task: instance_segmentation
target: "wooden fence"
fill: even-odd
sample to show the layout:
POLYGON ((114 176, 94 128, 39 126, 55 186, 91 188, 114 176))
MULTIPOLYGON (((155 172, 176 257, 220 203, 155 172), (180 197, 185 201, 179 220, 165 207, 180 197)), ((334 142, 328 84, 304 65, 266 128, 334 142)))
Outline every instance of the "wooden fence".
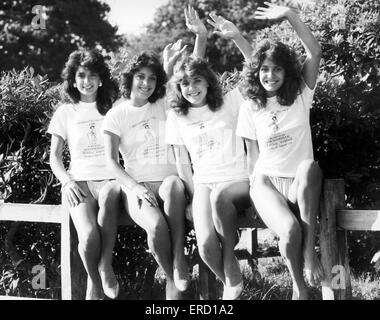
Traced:
MULTIPOLYGON (((345 299, 351 299, 351 286, 347 239, 347 231, 351 230, 360 231, 380 231, 380 210, 345 210, 345 193, 344 180, 340 179, 333 180, 325 179, 320 204, 320 239, 321 261, 325 271, 326 277, 322 284, 322 296, 324 300, 345 299)), ((80 263, 76 248, 73 244, 73 237, 76 233, 69 216, 67 208, 63 205, 47 205, 0 203, 0 221, 18 221, 48 223, 57 223, 61 225, 61 296, 63 300, 83 298, 83 292, 78 294, 74 287, 79 283, 72 278, 78 274, 74 271, 80 263)), ((254 212, 252 208, 239 217, 238 225, 245 230, 244 244, 237 244, 237 254, 239 258, 251 260, 257 258, 257 228, 262 227, 262 223, 253 218, 254 212)), ((199 299, 217 299, 216 284, 215 277, 199 258, 199 270, 198 289, 199 299)), ((119 225, 132 225, 132 220, 126 215, 122 215, 119 225)), ((6 295, 0 298, 8 298, 6 295)), ((76 289, 83 291, 83 288, 76 289)))

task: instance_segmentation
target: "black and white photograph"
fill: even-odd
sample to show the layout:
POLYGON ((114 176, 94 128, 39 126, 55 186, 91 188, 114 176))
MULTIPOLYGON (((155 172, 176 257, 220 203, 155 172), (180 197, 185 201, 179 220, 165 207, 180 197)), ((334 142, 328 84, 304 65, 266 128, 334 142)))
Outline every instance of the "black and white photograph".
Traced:
POLYGON ((247 311, 261 300, 380 300, 380 1, 374 0, 0 0, 0 300, 98 300, 138 302, 140 318, 222 317, 241 320, 239 305, 247 311))

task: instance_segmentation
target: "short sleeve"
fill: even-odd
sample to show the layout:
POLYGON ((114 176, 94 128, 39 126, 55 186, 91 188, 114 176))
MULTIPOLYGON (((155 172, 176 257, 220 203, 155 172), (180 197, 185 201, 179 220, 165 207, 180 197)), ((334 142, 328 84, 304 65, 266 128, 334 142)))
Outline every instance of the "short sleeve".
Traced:
POLYGON ((227 93, 224 97, 224 103, 226 107, 231 108, 231 110, 235 118, 238 116, 240 107, 245 101, 238 87, 237 87, 227 93))
POLYGON ((57 135, 61 137, 65 140, 67 140, 67 128, 66 113, 64 108, 68 108, 69 107, 65 105, 61 105, 55 112, 50 122, 47 132, 51 134, 57 135))
POLYGON ((312 103, 316 87, 317 87, 317 83, 315 84, 313 89, 310 89, 304 81, 303 83, 303 87, 304 87, 300 95, 300 97, 302 101, 303 106, 307 109, 313 108, 312 107, 312 103))
POLYGON ((175 145, 184 145, 183 139, 182 139, 178 125, 177 116, 174 110, 170 110, 167 117, 166 124, 166 130, 165 134, 166 144, 175 145))
POLYGON ((104 132, 104 131, 108 131, 118 136, 121 136, 121 122, 122 122, 120 114, 120 107, 119 109, 120 103, 117 107, 113 107, 112 109, 108 111, 104 119, 101 130, 104 132))
POLYGON ((257 140, 256 129, 254 122, 253 107, 251 102, 247 101, 241 105, 241 107, 239 113, 236 132, 236 135, 241 137, 246 138, 253 140, 257 140))

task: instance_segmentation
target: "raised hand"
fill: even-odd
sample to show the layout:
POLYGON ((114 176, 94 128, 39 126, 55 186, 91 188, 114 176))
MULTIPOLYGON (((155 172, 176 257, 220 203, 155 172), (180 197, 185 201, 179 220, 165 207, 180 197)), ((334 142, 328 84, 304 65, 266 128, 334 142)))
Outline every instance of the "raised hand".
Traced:
POLYGON ((207 34, 207 30, 205 26, 202 21, 201 21, 197 12, 193 7, 189 5, 187 9, 184 10, 186 24, 187 28, 192 32, 198 35, 207 34))
POLYGON ((276 5, 269 2, 264 2, 264 4, 268 6, 266 7, 258 7, 254 14, 254 18, 258 20, 277 20, 279 21, 285 18, 287 18, 287 15, 291 9, 287 7, 283 6, 276 5))
POLYGON ((188 45, 182 46, 182 40, 180 39, 173 44, 173 43, 169 43, 164 49, 163 54, 164 68, 169 77, 170 76, 171 76, 173 69, 173 67, 175 63, 183 52, 184 52, 188 45))
POLYGON ((240 33, 239 29, 230 21, 226 19, 221 16, 211 13, 209 17, 213 20, 207 19, 208 23, 213 26, 216 30, 214 33, 219 35, 227 39, 233 39, 237 37, 240 33))

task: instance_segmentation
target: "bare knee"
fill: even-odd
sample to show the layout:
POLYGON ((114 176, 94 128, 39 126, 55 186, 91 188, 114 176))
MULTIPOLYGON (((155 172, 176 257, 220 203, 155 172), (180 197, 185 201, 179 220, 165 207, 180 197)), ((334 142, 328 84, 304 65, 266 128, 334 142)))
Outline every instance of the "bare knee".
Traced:
POLYGON ((173 175, 165 178, 160 188, 160 195, 165 202, 166 199, 170 199, 177 198, 178 196, 182 196, 184 197, 185 188, 183 183, 181 179, 177 176, 173 175))

